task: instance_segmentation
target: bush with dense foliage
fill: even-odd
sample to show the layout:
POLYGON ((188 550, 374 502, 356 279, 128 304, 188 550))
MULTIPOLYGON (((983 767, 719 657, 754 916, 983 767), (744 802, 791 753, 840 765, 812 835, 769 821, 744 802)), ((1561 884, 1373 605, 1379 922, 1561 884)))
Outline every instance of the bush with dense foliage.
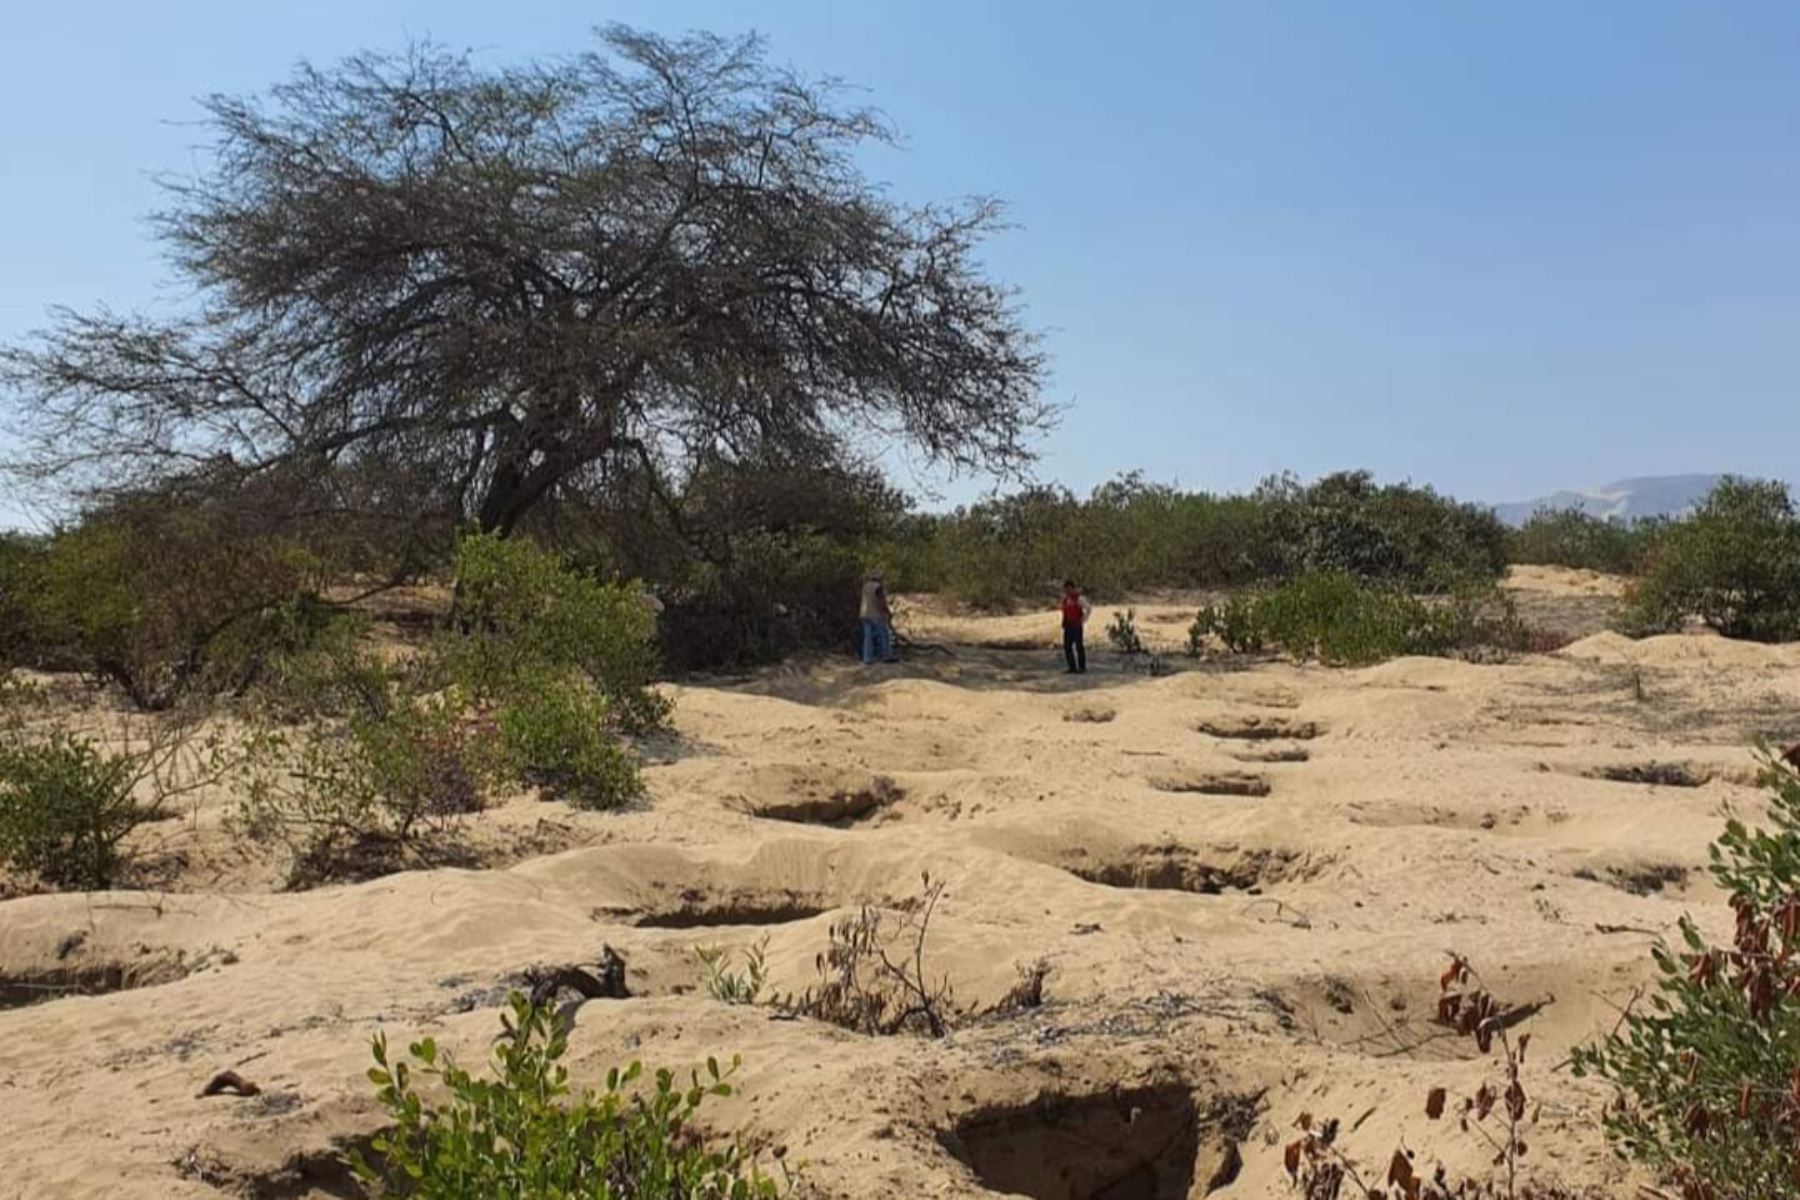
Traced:
POLYGON ((696 1135, 695 1116, 707 1098, 732 1095, 736 1061, 725 1067, 711 1059, 684 1084, 666 1069, 647 1080, 639 1064, 607 1072, 604 1092, 573 1092, 563 1060, 567 1052, 567 1031, 549 1006, 535 1006, 516 992, 510 1000, 510 1016, 492 1054, 493 1078, 478 1079, 428 1038, 410 1046, 405 1060, 391 1054, 385 1037, 376 1036, 370 1077, 393 1125, 373 1140, 372 1154, 351 1157, 356 1176, 383 1195, 403 1195, 423 1200, 741 1200, 782 1195, 787 1190, 763 1174, 735 1139, 720 1149, 708 1149, 696 1135), (436 1083, 428 1094, 419 1089, 422 1078, 436 1083))
POLYGON ((597 582, 554 553, 539 548, 526 539, 472 534, 458 544, 454 564, 456 591, 454 621, 434 650, 448 678, 469 689, 476 703, 506 704, 549 687, 585 686, 605 709, 606 722, 636 733, 656 727, 668 716, 667 699, 650 687, 658 669, 655 615, 640 586, 597 582))
POLYGON ((1267 481, 1250 496, 1215 496, 1151 484, 1134 474, 1111 481, 1082 501, 1061 488, 1034 488, 905 526, 885 556, 905 566, 896 583, 902 589, 947 590, 978 606, 997 607, 1053 588, 1060 579, 1074 575, 1093 594, 1113 597, 1156 587, 1232 587, 1283 579, 1310 571, 1340 571, 1421 591, 1445 591, 1470 580, 1495 580, 1505 570, 1505 530, 1490 511, 1443 498, 1428 488, 1376 484, 1366 472, 1345 472, 1305 485, 1289 476, 1267 481))
POLYGON ((36 634, 36 598, 39 586, 38 577, 44 552, 42 539, 0 531, 0 671, 11 665, 48 666, 36 634))
POLYGON ((1669 525, 1660 537, 1642 578, 1637 582, 1622 625, 1631 633, 1674 631, 1688 617, 1697 617, 1724 636, 1768 642, 1800 639, 1800 522, 1785 483, 1734 479, 1723 480, 1688 519, 1669 525))
POLYGON ((651 686, 656 667, 654 615, 636 586, 599 583, 526 539, 476 535, 458 546, 454 620, 414 657, 390 666, 357 645, 336 641, 287 661, 287 671, 258 697, 256 734, 247 743, 242 824, 254 834, 284 840, 295 850, 294 884, 383 873, 442 847, 457 817, 480 809, 493 786, 520 783, 587 808, 615 808, 641 791, 636 762, 619 737, 656 728, 666 720, 670 702, 651 686))
POLYGON ((1506 566, 1506 530, 1491 510, 1442 497, 1430 488, 1403 484, 1377 485, 1367 471, 1332 473, 1304 487, 1290 477, 1268 482, 1255 494, 1270 510, 1269 534, 1288 552, 1287 573, 1341 572, 1418 591, 1443 592, 1472 580, 1498 580, 1506 566))
POLYGON ((605 491, 549 507, 531 527, 533 533, 601 576, 653 580, 662 611, 659 623, 665 665, 676 671, 729 669, 775 661, 802 649, 851 647, 857 626, 859 588, 868 568, 885 564, 896 578, 904 566, 894 532, 924 519, 906 517, 907 499, 872 470, 827 459, 822 462, 762 454, 738 461, 710 461, 673 493, 661 491, 647 475, 627 473, 609 478, 605 491))
POLYGON ((323 621, 324 610, 311 600, 327 582, 325 564, 300 543, 273 534, 243 531, 225 505, 187 506, 160 498, 148 498, 92 514, 48 539, 32 570, 33 593, 27 602, 32 642, 39 654, 65 658, 118 685, 140 710, 166 710, 190 694, 242 690, 254 682, 268 654, 302 639, 323 621))
POLYGON ((502 750, 515 776, 549 795, 587 809, 614 808, 636 796, 642 789, 635 759, 611 733, 610 711, 603 698, 590 690, 565 684, 514 697, 499 709, 498 722, 502 750))
POLYGON ((57 730, 42 742, 0 745, 0 862, 30 873, 47 885, 93 891, 111 887, 122 867, 121 840, 150 816, 132 794, 138 775, 131 756, 107 752, 90 741, 57 730))
POLYGON ((1600 1077, 1619 1088, 1619 1103, 1606 1113, 1606 1129, 1617 1151, 1660 1172, 1690 1200, 1778 1200, 1800 1192, 1800 774, 1771 758, 1766 765, 1769 825, 1753 828, 1734 816, 1711 849, 1712 874, 1737 915, 1730 946, 1713 946, 1690 916, 1680 919, 1681 947, 1659 944, 1653 953, 1660 978, 1647 1004, 1629 1010, 1611 1037, 1576 1051, 1575 1072, 1600 1077))
POLYGON ((369 877, 398 869, 426 843, 446 832, 455 817, 481 809, 490 786, 507 774, 500 745, 472 715, 463 695, 453 690, 430 698, 416 694, 411 676, 363 666, 374 689, 363 693, 363 704, 343 717, 315 717, 293 728, 261 724, 245 743, 241 771, 240 825, 254 839, 285 842, 295 854, 290 882, 298 887, 330 879, 369 877))
POLYGON ((1513 563, 1561 566, 1617 574, 1633 574, 1641 570, 1668 521, 1660 520, 1625 522, 1599 518, 1575 508, 1534 512, 1523 526, 1509 534, 1508 557, 1513 563))
POLYGON ((1189 633, 1190 650, 1198 654, 1208 634, 1216 637, 1232 652, 1252 653, 1274 646, 1298 658, 1314 658, 1331 665, 1366 665, 1402 655, 1442 655, 1473 652, 1481 648, 1508 649, 1522 645, 1524 635, 1508 598, 1496 588, 1466 588, 1445 597, 1420 598, 1396 587, 1368 583, 1348 571, 1311 572, 1274 587, 1240 594, 1219 605, 1202 609, 1189 633))
POLYGON ((216 739, 199 735, 191 725, 163 718, 129 730, 119 744, 110 746, 44 722, 43 695, 0 670, 0 865, 30 876, 36 883, 54 888, 100 890, 115 886, 131 866, 123 842, 138 825, 168 815, 170 803, 181 795, 216 781, 224 771, 225 755, 216 739))

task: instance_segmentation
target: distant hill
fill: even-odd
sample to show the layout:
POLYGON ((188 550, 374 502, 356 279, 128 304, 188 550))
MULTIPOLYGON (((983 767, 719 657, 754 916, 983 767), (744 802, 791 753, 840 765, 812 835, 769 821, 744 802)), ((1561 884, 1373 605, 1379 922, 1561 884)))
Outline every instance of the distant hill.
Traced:
POLYGON ((1626 521, 1655 517, 1682 515, 1702 500, 1723 477, 1715 474, 1688 474, 1627 479, 1583 491, 1561 491, 1529 501, 1498 504, 1494 510, 1504 523, 1520 526, 1535 512, 1542 510, 1557 511, 1576 508, 1596 517, 1626 521))

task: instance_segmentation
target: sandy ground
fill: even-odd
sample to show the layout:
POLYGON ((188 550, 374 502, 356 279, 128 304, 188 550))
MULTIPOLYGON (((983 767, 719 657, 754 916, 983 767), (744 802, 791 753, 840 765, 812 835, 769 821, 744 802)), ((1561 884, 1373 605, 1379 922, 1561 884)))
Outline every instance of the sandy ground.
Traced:
MULTIPOLYGON (((426 1032, 475 1061, 496 1029, 506 978, 536 963, 592 963, 608 943, 627 958, 632 1000, 590 1002, 578 1012, 571 1065, 588 1082, 629 1058, 676 1068, 741 1053, 741 1093, 710 1114, 804 1169, 809 1186, 826 1197, 1255 1197, 1284 1194, 1280 1147, 1301 1111, 1343 1119, 1351 1151, 1376 1164, 1401 1141, 1431 1159, 1472 1167, 1487 1157, 1476 1141, 1422 1114, 1428 1088, 1470 1092, 1493 1066, 1430 1022, 1446 950, 1469 955, 1503 1002, 1538 1006, 1525 1085, 1542 1104, 1531 1168, 1602 1195, 1631 1195, 1635 1180, 1606 1156, 1596 1119, 1605 1097, 1561 1066, 1569 1046, 1608 1028, 1647 976, 1647 947, 1686 910, 1721 935, 1730 919, 1702 868, 1724 804, 1759 813, 1750 738, 1800 734, 1800 647, 1755 647, 1692 634, 1634 642, 1593 632, 1562 651, 1494 666, 1411 658, 1360 671, 1182 658, 1165 679, 1122 671, 1096 629, 1089 675, 1062 675, 1051 614, 980 619, 914 600, 907 628, 952 650, 883 669, 824 658, 725 683, 674 688, 678 736, 650 746, 649 801, 636 812, 594 816, 518 796, 470 822, 491 869, 424 869, 358 885, 284 894, 272 852, 233 847, 219 828, 232 797, 206 794, 183 819, 150 828, 163 890, 21 897, 0 903, 0 1197, 352 1197, 333 1149, 382 1125, 363 1074, 378 1029, 400 1044, 426 1032), (804 989, 834 919, 918 895, 924 873, 947 885, 926 953, 966 1008, 992 1005, 1036 959, 1051 966, 1043 1008, 970 1022, 945 1041, 871 1037, 713 1000, 700 985, 694 947, 766 945, 776 988, 804 989), (231 1067, 262 1086, 258 1097, 197 1096, 212 1073, 231 1067), (1689 787, 1613 780, 1652 764, 1685 766, 1689 787), (31 990, 29 982, 123 989, 88 995, 31 990)), ((1587 633, 1618 587, 1597 577, 1537 570, 1514 580, 1524 607, 1587 633)), ((1155 642, 1182 645, 1192 606, 1146 602, 1137 617, 1155 642)))

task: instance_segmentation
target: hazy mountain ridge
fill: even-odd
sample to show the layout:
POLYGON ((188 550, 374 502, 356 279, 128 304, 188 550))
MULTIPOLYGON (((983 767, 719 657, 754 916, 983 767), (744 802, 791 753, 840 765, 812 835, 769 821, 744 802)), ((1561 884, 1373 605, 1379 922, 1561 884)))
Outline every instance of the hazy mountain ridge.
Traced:
POLYGON ((1700 502, 1724 476, 1719 474, 1685 474, 1625 479, 1583 491, 1561 491, 1532 500, 1494 505, 1496 514, 1508 525, 1521 526, 1534 512, 1578 509, 1598 518, 1625 521, 1667 516, 1680 516, 1700 502))

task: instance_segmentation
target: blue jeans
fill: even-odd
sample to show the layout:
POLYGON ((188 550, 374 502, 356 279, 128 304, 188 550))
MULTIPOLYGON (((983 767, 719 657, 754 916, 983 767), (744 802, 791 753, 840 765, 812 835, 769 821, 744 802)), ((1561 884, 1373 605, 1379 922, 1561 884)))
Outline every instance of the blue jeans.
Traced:
POLYGON ((891 625, 887 621, 876 618, 862 618, 860 622, 861 634, 861 661, 867 665, 877 660, 890 661, 894 658, 891 625))

